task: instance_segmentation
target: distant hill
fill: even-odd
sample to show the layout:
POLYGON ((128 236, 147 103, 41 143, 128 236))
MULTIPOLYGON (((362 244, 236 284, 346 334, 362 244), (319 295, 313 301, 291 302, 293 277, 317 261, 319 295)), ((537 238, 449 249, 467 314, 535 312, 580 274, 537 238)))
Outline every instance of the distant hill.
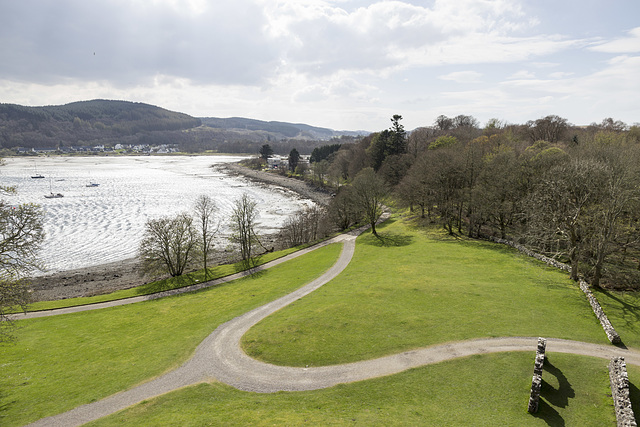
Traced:
POLYGON ((279 140, 291 138, 298 139, 327 140, 343 136, 356 136, 369 134, 369 132, 363 131, 338 131, 326 128, 316 127, 304 124, 273 121, 264 121, 239 117, 223 118, 208 117, 200 119, 203 125, 212 128, 230 130, 258 132, 263 132, 269 134, 274 140, 279 140))
POLYGON ((124 101, 93 100, 72 103, 60 106, 29 107, 12 104, 0 104, 0 145, 5 148, 19 147, 34 148, 53 148, 61 146, 126 142, 139 142, 141 136, 159 132, 176 131, 193 128, 201 124, 199 120, 188 115, 171 111, 147 104, 124 101))
POLYGON ((255 153, 263 143, 270 143, 277 154, 288 153, 292 147, 307 155, 313 149, 329 140, 339 138, 343 142, 347 142, 360 134, 368 134, 368 132, 335 131, 330 129, 283 122, 271 122, 242 118, 197 118, 151 105, 126 101, 100 100, 90 100, 55 106, 30 107, 13 104, 0 104, 0 149, 59 149, 64 147, 126 144, 145 145, 176 144, 181 151, 192 152, 214 151, 230 153, 255 153))

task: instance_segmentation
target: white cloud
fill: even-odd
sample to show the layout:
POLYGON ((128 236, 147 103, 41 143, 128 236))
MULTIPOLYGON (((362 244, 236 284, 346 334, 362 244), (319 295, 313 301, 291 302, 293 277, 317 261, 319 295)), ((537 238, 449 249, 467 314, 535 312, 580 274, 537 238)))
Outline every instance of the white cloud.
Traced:
POLYGON ((590 50, 607 53, 635 53, 640 52, 640 26, 628 31, 628 36, 600 43, 590 48, 590 50))
POLYGON ((562 79, 573 75, 576 73, 570 72, 556 72, 549 74, 549 77, 553 79, 562 79))
POLYGON ((517 61, 560 51, 584 42, 565 39, 561 36, 545 35, 521 37, 514 34, 535 24, 523 18, 524 14, 517 3, 499 0, 478 2, 469 0, 454 3, 438 0, 431 7, 417 6, 407 2, 393 1, 377 2, 348 12, 343 8, 320 1, 305 1, 267 2, 268 33, 281 43, 287 60, 302 72, 314 75, 328 75, 339 70, 353 70, 389 73, 408 68, 449 64, 473 64, 517 61))
POLYGON ((516 80, 531 79, 535 79, 536 77, 535 73, 532 72, 527 70, 520 70, 513 74, 506 79, 511 80, 516 80))
POLYGON ((481 81, 482 74, 478 72, 472 71, 461 71, 459 72, 452 72, 448 74, 439 76, 440 79, 444 80, 453 81, 459 83, 477 83, 481 81))
POLYGON ((407 127, 424 125, 440 114, 476 114, 483 120, 501 115, 511 122, 553 113, 587 111, 595 112, 590 122, 620 111, 639 117, 637 77, 640 27, 624 33, 611 23, 608 37, 583 38, 589 22, 580 22, 580 31, 568 25, 539 29, 550 21, 546 11, 521 0, 373 0, 235 0, 231 2, 200 0, 58 0, 54 3, 43 0, 5 1, 0 8, 0 100, 29 105, 58 104, 82 99, 111 98, 146 102, 195 115, 238 115, 270 120, 304 121, 329 127, 379 129, 387 127, 390 114, 403 114, 407 127), (468 91, 442 93, 444 82, 464 83, 468 91))

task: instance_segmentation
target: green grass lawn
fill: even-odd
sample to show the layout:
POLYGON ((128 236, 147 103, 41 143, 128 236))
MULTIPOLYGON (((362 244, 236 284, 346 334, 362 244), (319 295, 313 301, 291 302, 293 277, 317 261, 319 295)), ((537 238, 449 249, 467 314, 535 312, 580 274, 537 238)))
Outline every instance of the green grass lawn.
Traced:
MULTIPOLYGON (((359 238, 353 262, 337 279, 257 324, 244 339, 244 346, 253 356, 279 364, 319 366, 366 359, 449 341, 498 336, 540 336, 572 339, 604 344, 608 342, 583 293, 565 274, 524 256, 503 245, 453 238, 414 227, 398 218, 379 228, 382 242, 368 233, 359 238)), ((309 392, 265 394, 246 393, 218 383, 197 385, 162 396, 100 421, 98 425, 300 425, 563 425, 615 425, 609 387, 606 360, 551 353, 544 375, 542 413, 533 417, 526 412, 535 349, 529 352, 475 356, 414 369, 397 375, 309 392)), ((108 396, 172 369, 187 359, 201 340, 223 322, 293 290, 323 273, 335 260, 342 246, 331 245, 260 274, 207 290, 154 301, 83 313, 22 321, 17 345, 0 346, 0 425, 20 425, 108 396)), ((627 346, 640 347, 638 320, 639 299, 634 295, 598 293, 598 297, 627 346)), ((629 367, 634 405, 640 408, 640 368, 629 367)))
POLYGON ((382 242, 369 233, 359 237, 353 262, 339 277, 315 292, 267 318, 250 330, 243 338, 243 347, 252 356, 275 364, 298 366, 318 366, 363 360, 439 343, 483 337, 516 336, 539 336, 571 339, 605 344, 608 340, 584 295, 565 273, 547 266, 503 245, 444 236, 430 236, 422 229, 414 229, 402 220, 391 221, 380 229, 382 242))
POLYGON ((163 373, 179 365, 191 355, 199 343, 221 323, 288 293, 319 276, 335 262, 343 245, 333 244, 253 276, 201 291, 153 301, 81 313, 19 321, 18 343, 0 346, 1 375, 0 380, 0 426, 17 426, 103 398, 163 373))
MULTIPOLYGON (((88 297, 80 297, 61 300, 36 302, 29 305, 28 311, 37 311, 48 310, 113 301, 128 298, 144 295, 148 295, 173 289, 181 288, 206 281, 214 280, 223 277, 237 273, 242 268, 240 263, 236 264, 225 264, 216 266, 208 269, 208 273, 205 279, 204 269, 182 275, 177 277, 172 277, 149 283, 136 287, 105 294, 88 297)), ((292 253, 306 246, 302 246, 265 254, 260 257, 257 265, 261 265, 292 253)))
POLYGON ((640 292, 622 292, 598 290, 593 289, 594 294, 600 303, 604 311, 614 327, 621 337, 624 344, 630 347, 640 348, 640 292))
MULTIPOLYGON (((474 356, 410 370, 396 375, 309 392, 265 394, 243 392, 219 383, 197 385, 156 398, 90 424, 94 426, 126 426, 285 425, 334 425, 379 426, 402 425, 465 426, 615 426, 615 417, 610 392, 606 360, 561 354, 550 354, 543 375, 540 409, 537 415, 528 414, 527 409, 535 351, 474 356)), ((640 369, 629 370, 632 381, 640 381, 640 369)))

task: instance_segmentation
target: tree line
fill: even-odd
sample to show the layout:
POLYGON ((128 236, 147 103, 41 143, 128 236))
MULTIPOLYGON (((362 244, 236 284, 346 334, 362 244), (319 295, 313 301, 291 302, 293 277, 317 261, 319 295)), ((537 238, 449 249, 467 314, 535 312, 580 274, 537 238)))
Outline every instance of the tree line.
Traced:
POLYGON ((514 240, 539 252, 571 264, 573 279, 583 274, 595 286, 637 288, 640 277, 640 128, 607 118, 601 122, 582 127, 572 126, 565 118, 548 116, 519 125, 508 124, 492 119, 482 128, 473 116, 438 117, 431 126, 421 127, 409 133, 403 129, 401 115, 394 115, 390 128, 373 134, 356 143, 344 144, 326 159, 313 164, 324 171, 326 183, 339 189, 330 209, 330 214, 341 229, 364 219, 371 221, 377 215, 367 215, 368 202, 362 200, 363 182, 369 187, 376 185, 390 195, 393 203, 406 208, 425 224, 438 224, 450 234, 462 234, 475 238, 499 237, 514 240))

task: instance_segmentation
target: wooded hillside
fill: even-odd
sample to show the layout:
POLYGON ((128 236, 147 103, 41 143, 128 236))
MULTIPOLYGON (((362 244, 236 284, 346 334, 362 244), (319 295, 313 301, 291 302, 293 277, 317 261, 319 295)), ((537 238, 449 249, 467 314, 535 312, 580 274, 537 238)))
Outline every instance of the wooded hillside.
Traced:
POLYGON ((0 147, 5 148, 23 147, 28 148, 55 148, 74 145, 129 143, 141 143, 153 136, 154 132, 173 132, 200 126, 200 120, 181 113, 174 112, 146 104, 121 101, 93 100, 72 103, 60 106, 28 107, 11 104, 0 104, 0 147))
POLYGON ((72 103, 59 106, 30 107, 12 104, 0 104, 0 149, 15 150, 19 147, 23 149, 61 149, 65 147, 92 146, 100 145, 113 147, 117 144, 130 145, 158 145, 169 144, 176 145, 180 151, 194 153, 208 151, 231 153, 255 153, 263 143, 271 143, 276 154, 287 154, 294 147, 304 154, 310 154, 314 148, 333 138, 341 138, 350 142, 359 132, 339 131, 302 124, 263 121, 236 117, 232 118, 198 118, 146 104, 123 101, 93 100, 72 103))

